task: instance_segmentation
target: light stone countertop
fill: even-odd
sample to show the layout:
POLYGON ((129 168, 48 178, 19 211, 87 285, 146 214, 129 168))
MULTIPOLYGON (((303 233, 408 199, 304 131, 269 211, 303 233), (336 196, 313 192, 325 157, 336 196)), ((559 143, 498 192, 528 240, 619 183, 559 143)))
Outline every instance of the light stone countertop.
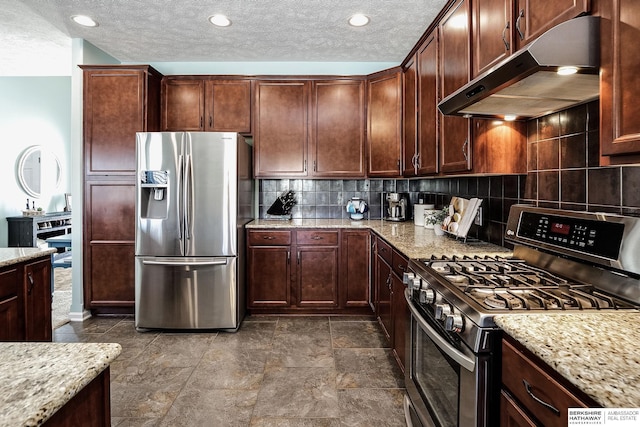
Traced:
POLYGON ((606 408, 640 408, 640 311, 556 313, 547 314, 499 315, 494 317, 496 324, 569 381, 606 408))
POLYGON ((414 225, 413 221, 399 222, 393 222, 381 220, 366 220, 354 221, 346 219, 309 219, 273 220, 259 219, 251 222, 246 226, 250 229, 299 228, 328 228, 369 229, 374 231, 408 258, 427 258, 433 255, 439 256, 446 255, 491 255, 512 256, 512 251, 497 245, 481 241, 471 241, 465 242, 448 235, 440 236, 435 235, 434 230, 414 225))
POLYGON ((30 248, 22 247, 21 248, 15 247, 9 248, 0 248, 0 267, 4 267, 33 259, 49 256, 57 250, 54 248, 46 248, 44 249, 28 247, 30 248))
POLYGON ((116 359, 122 350, 120 344, 114 343, 0 343, 0 426, 40 426, 105 369, 116 359))

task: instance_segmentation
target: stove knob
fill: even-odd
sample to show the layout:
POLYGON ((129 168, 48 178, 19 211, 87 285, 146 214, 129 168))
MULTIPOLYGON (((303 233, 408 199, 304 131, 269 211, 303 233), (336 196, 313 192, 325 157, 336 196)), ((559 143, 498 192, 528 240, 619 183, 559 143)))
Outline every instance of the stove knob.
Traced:
POLYGON ((421 289, 420 291, 419 300, 421 304, 432 304, 435 300, 435 293, 433 289, 428 288, 426 289, 421 289))
POLYGON ((416 290, 416 291, 420 290, 421 286, 422 286, 422 282, 420 278, 415 278, 411 280, 408 285, 411 290, 416 290))
POLYGON ((403 284, 408 285, 409 285, 414 278, 415 278, 415 274, 411 272, 404 272, 403 275, 403 284))
POLYGON ((446 316, 444 326, 445 330, 458 333, 463 331, 464 325, 464 320, 460 314, 451 314, 446 316))
POLYGON ((436 320, 443 320, 447 317, 446 316, 452 313, 451 306, 448 304, 436 304, 435 309, 435 316, 436 320))

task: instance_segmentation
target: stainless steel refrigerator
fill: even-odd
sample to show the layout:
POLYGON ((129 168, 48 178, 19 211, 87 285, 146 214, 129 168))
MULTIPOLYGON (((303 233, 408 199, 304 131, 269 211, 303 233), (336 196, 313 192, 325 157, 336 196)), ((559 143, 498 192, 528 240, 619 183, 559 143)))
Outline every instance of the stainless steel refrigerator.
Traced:
POLYGON ((237 133, 191 132, 150 132, 137 134, 137 158, 135 268, 135 325, 137 329, 214 329, 237 330, 245 312, 245 260, 244 241, 245 224, 253 219, 254 189, 252 174, 252 147, 237 133))

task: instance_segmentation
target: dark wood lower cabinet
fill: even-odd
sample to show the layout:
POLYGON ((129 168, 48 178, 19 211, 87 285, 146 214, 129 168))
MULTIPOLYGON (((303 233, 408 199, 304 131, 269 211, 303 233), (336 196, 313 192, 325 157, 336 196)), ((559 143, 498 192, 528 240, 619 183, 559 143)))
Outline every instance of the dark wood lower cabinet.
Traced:
POLYGON ((52 337, 51 312, 51 257, 46 257, 14 264, 0 269, 0 341, 51 341, 52 337))
POLYGON ((393 338, 392 341, 392 348, 397 361, 403 371, 405 366, 406 347, 410 312, 404 294, 405 286, 401 279, 392 274, 392 284, 391 305, 393 338))
POLYGON ((43 425, 46 427, 74 427, 78 426, 89 427, 106 427, 111 426, 110 393, 110 368, 108 367, 82 389, 68 402, 48 419, 43 425))
POLYGON ((318 229, 264 230, 250 229, 247 234, 248 254, 248 274, 247 307, 250 313, 284 314, 289 313, 357 314, 371 314, 369 303, 369 231, 336 230, 318 229))
POLYGON ((376 262, 376 313, 386 338, 391 341, 392 333, 391 299, 391 294, 392 278, 393 276, 391 268, 383 257, 379 255, 376 262))

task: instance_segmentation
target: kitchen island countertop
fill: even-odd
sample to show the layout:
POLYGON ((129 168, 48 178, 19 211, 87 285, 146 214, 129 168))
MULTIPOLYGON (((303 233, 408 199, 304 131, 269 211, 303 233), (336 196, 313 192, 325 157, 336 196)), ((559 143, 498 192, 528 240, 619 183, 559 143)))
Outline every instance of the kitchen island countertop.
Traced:
POLYGON ((0 343, 0 426, 36 426, 41 425, 103 371, 117 358, 121 351, 120 343, 15 343, 0 343))
POLYGON ((247 225, 247 229, 302 228, 325 228, 366 229, 373 230, 387 242, 409 258, 427 258, 433 255, 437 256, 468 255, 512 256, 512 251, 503 247, 486 242, 470 239, 466 242, 460 239, 456 239, 449 235, 437 236, 433 230, 420 226, 416 226, 412 221, 402 222, 393 222, 381 220, 366 220, 354 221, 347 219, 305 219, 277 220, 259 219, 251 222, 247 225))
POLYGON ((56 248, 46 248, 44 249, 28 247, 4 247, 0 249, 0 267, 4 267, 33 259, 44 257, 56 252, 56 248))
POLYGON ((593 312, 509 315, 496 315, 494 319, 497 325, 573 384, 605 408, 640 408, 640 351, 638 347, 640 340, 640 310, 612 312, 593 312))

